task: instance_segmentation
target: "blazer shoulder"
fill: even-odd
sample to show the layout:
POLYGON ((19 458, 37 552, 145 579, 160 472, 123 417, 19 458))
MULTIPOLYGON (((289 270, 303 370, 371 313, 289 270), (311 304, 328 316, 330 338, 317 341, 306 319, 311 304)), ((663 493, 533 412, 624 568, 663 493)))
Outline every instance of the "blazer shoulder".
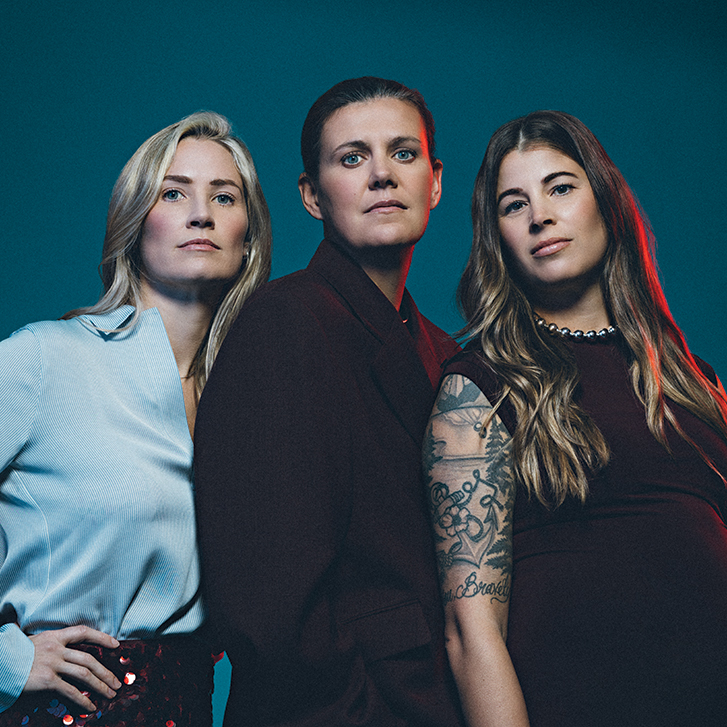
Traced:
POLYGON ((320 277, 305 270, 271 281, 260 288, 246 301, 226 337, 220 353, 225 358, 233 350, 238 357, 242 351, 265 351, 276 356, 300 355, 306 351, 311 355, 326 349, 330 331, 335 329, 337 318, 350 318, 344 302, 320 277))
POLYGON ((430 321, 430 320, 421 314, 421 321, 424 329, 432 342, 436 348, 437 352, 441 357, 442 364, 462 350, 461 347, 450 335, 430 321))
POLYGON ((331 286, 320 276, 306 269, 304 269, 271 281, 260 287, 249 299, 242 308, 242 313, 259 315, 265 313, 295 315, 297 311, 302 314, 308 312, 312 313, 321 309, 325 310, 340 304, 339 297, 331 286))

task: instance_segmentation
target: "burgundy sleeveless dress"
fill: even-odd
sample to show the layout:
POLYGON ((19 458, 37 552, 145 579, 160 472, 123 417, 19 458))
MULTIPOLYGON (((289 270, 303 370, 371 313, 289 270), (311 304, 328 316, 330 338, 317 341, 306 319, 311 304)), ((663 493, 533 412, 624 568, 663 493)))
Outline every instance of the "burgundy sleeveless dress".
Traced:
MULTIPOLYGON (((666 727, 671 725, 703 727, 727 726, 727 491, 724 484, 692 447, 671 428, 667 431, 671 454, 654 439, 647 426, 644 409, 631 388, 626 360, 617 342, 575 342, 571 344, 582 377, 578 400, 602 431, 612 451, 610 464, 590 480, 590 493, 584 506, 570 501, 551 512, 519 491, 514 515, 514 569, 507 645, 521 683, 533 727, 666 727)), ((723 475, 727 475, 727 443, 700 419, 671 403, 681 427, 700 445, 723 475)), ((491 401, 497 399, 498 381, 471 350, 452 360, 446 373, 460 373, 471 379, 491 401)), ((500 417, 511 432, 515 423, 512 409, 504 407, 500 417)), ((713 371, 705 364, 704 371, 713 378, 713 371)))

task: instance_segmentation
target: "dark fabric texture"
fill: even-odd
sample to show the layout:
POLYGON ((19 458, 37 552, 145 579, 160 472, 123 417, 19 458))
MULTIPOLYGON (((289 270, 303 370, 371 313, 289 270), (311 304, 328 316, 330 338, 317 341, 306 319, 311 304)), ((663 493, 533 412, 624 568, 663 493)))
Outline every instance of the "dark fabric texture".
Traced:
POLYGON ((196 493, 205 601, 234 668, 225 726, 301 725, 450 726, 461 722, 443 643, 443 619, 429 523, 420 472, 421 442, 445 360, 458 350, 454 341, 419 314, 407 292, 400 315, 352 258, 324 240, 307 269, 267 284, 249 300, 225 341, 200 403, 195 436, 196 493))
MULTIPOLYGON (((171 637, 160 641, 144 640, 121 641, 119 647, 113 650, 90 644, 78 644, 68 647, 88 652, 115 674, 122 684, 115 697, 110 700, 93 693, 89 695, 97 710, 88 714, 68 699, 52 692, 39 692, 20 697, 14 705, 0 715, 0 727, 62 727, 66 726, 89 727, 212 727, 213 657, 209 646, 191 637, 171 637)), ((74 684, 83 692, 84 688, 81 684, 74 684)))
MULTIPOLYGON (((572 343, 581 376, 578 400, 603 432, 612 452, 609 464, 589 481, 590 493, 584 506, 571 501, 550 512, 520 491, 515 504, 514 565, 508 643, 534 727, 577 727, 631 725, 640 727, 693 726, 724 726, 727 722, 727 542, 725 485, 689 444, 668 427, 671 456, 648 431, 644 410, 631 388, 626 360, 617 343, 572 343)), ((707 425, 672 402, 681 427, 700 445, 721 472, 727 474, 727 443, 707 425)), ((447 373, 461 373, 476 383, 491 401, 498 397, 498 379, 482 365, 475 351, 469 351, 449 365, 447 373)), ((510 406, 501 411, 502 422, 512 431, 514 416, 510 406)), ((713 371, 704 363, 704 372, 714 380, 713 371)))

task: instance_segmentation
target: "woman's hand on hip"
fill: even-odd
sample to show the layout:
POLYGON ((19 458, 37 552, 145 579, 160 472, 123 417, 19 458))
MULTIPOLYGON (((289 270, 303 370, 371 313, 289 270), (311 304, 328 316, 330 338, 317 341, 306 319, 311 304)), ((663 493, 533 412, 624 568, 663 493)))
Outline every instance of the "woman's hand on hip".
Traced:
POLYGON ((121 685, 118 679, 94 657, 82 651, 68 648, 68 644, 89 643, 112 649, 119 647, 119 642, 109 635, 85 626, 75 626, 56 630, 45 631, 29 637, 34 644, 35 652, 33 664, 23 694, 36 691, 52 690, 71 700, 88 711, 96 709, 94 703, 78 689, 65 679, 70 678, 86 686, 89 690, 108 698, 113 698, 121 685))

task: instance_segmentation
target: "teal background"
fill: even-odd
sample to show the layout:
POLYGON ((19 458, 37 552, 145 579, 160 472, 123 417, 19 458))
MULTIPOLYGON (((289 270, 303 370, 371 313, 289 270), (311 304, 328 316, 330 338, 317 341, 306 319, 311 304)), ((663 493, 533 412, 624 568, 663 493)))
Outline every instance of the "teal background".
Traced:
MULTIPOLYGON (((461 325, 452 297, 470 245, 469 200, 473 182, 491 132, 504 121, 538 108, 556 108, 575 114, 591 127, 633 187, 652 221, 659 243, 661 273, 670 305, 693 350, 727 377, 723 295, 725 275, 725 113, 727 108, 726 7, 722 2, 584 1, 463 1, 379 3, 275 0, 264 2, 190 2, 51 3, 30 1, 6 6, 0 13, 0 49, 3 221, 0 248, 0 338, 29 321, 58 317, 68 309, 96 301, 101 290, 97 272, 109 193, 123 165, 145 138, 196 109, 212 109, 228 116, 253 153, 274 220, 274 277, 305 266, 320 239, 321 227, 304 212, 297 193, 300 127, 311 102, 337 80, 367 74, 394 78, 422 91, 437 121, 438 153, 444 163, 444 194, 414 257, 409 287, 424 313, 450 332, 461 325)), ((217 723, 224 698, 224 673, 218 686, 217 723)))

